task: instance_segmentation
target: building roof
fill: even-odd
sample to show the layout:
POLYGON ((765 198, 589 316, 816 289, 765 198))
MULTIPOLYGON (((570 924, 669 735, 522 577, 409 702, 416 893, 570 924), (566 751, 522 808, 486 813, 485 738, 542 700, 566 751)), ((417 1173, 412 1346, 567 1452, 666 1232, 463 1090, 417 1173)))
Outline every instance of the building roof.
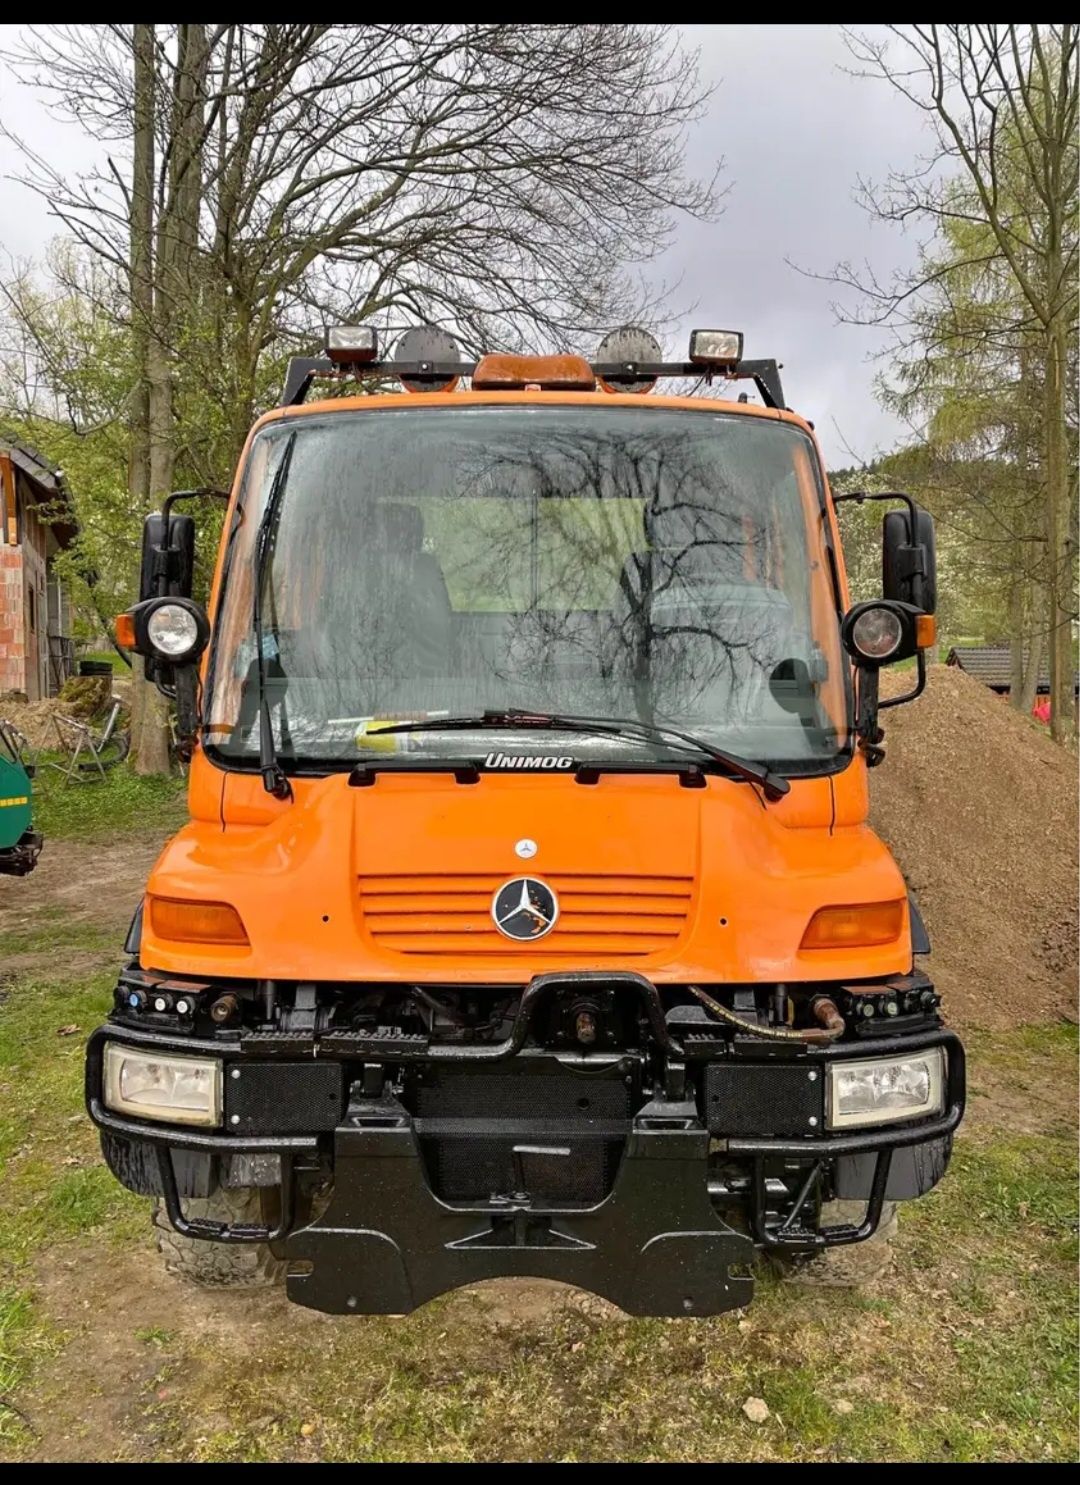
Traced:
MULTIPOLYGON (((1011 687, 1011 653, 1008 645, 994 646, 956 646, 951 648, 946 658, 946 664, 957 667, 996 691, 1009 691, 1011 687)), ((1049 693, 1049 673, 1046 661, 1040 667, 1037 689, 1040 693, 1049 693)), ((1080 683, 1080 673, 1074 679, 1074 690, 1080 683)))
POLYGON ((39 519, 51 528, 60 546, 69 547, 78 530, 62 471, 54 468, 35 450, 23 441, 0 435, 0 456, 8 459, 39 492, 34 505, 49 507, 48 511, 35 511, 39 519))

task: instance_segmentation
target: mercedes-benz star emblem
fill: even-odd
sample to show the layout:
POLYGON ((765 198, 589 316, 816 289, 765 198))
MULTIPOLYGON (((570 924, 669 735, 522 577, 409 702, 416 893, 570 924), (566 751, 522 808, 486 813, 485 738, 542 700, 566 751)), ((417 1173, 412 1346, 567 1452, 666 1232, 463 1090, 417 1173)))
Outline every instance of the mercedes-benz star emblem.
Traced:
POLYGON ((497 889, 492 899, 491 914, 497 928, 506 937, 520 941, 535 940, 547 934, 554 927, 559 915, 558 900, 553 890, 543 881, 529 877, 518 877, 507 882, 497 889))

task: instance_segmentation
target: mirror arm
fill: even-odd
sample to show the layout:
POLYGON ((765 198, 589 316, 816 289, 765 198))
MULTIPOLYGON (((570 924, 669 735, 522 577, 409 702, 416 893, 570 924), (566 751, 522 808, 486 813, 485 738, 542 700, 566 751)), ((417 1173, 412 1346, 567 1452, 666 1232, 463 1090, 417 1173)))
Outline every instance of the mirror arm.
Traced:
POLYGON ((859 741, 859 749, 866 761, 868 767, 876 767, 885 757, 884 749, 880 746, 884 735, 878 724, 879 694, 879 668, 875 666, 861 666, 857 667, 858 683, 856 721, 855 731, 859 741))
POLYGON ((910 529, 914 532, 916 523, 916 507, 913 497, 904 492, 859 492, 835 494, 831 497, 834 505, 846 502, 854 502, 860 505, 867 501, 901 501, 907 506, 911 523, 910 529))
POLYGON ((173 678, 173 698, 175 702, 177 719, 177 731, 181 740, 187 741, 195 737, 198 733, 200 721, 199 710, 199 666, 195 663, 188 663, 175 668, 173 678))
POLYGON ((175 503, 191 499, 204 498, 220 499, 227 502, 230 498, 229 493, 212 487, 202 487, 194 489, 177 491, 167 496, 162 504, 161 513, 166 523, 167 528, 168 518, 175 503))
POLYGON ((919 650, 916 655, 917 663, 917 681, 913 689, 901 695, 881 700, 877 704, 879 709, 895 706, 909 702, 921 695, 925 688, 927 673, 925 654, 924 650, 919 650))

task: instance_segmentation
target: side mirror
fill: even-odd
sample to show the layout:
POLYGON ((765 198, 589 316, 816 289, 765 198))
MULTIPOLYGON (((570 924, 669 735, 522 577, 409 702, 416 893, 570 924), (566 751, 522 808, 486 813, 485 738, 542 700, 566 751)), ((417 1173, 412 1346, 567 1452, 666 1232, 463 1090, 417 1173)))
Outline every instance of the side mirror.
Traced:
POLYGON ((195 541, 195 522, 191 516, 172 512, 166 500, 163 512, 148 515, 144 520, 140 582, 140 602, 159 597, 175 597, 190 598, 193 588, 195 541))
POLYGON ((936 542, 933 516, 909 499, 906 509, 890 511, 883 518, 882 589, 885 599, 908 604, 926 614, 934 614, 936 610, 936 542))

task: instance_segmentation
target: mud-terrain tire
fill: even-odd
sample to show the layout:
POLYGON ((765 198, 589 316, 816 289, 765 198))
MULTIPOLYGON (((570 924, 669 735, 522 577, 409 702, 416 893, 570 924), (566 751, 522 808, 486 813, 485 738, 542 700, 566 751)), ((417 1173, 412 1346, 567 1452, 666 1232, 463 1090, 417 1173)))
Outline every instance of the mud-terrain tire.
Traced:
MULTIPOLYGON (((152 1208, 152 1218, 158 1249, 163 1256, 166 1272, 203 1288, 264 1288, 283 1284, 286 1264, 275 1257, 268 1244, 226 1243, 190 1238, 177 1233, 170 1224, 162 1201, 155 1198, 152 1208)), ((234 1223, 264 1223, 268 1221, 263 1191, 255 1188, 228 1189, 219 1187, 211 1197, 184 1199, 184 1215, 234 1223)))
MULTIPOLYGON (((885 1201, 879 1226, 872 1237, 863 1242, 835 1247, 810 1255, 780 1259, 779 1267, 786 1282, 805 1287, 838 1288, 872 1287, 888 1274, 893 1264, 892 1246, 897 1230, 897 1203, 885 1201)), ((821 1221, 823 1226, 862 1222, 866 1208, 865 1201, 835 1200, 822 1204, 821 1221)))

